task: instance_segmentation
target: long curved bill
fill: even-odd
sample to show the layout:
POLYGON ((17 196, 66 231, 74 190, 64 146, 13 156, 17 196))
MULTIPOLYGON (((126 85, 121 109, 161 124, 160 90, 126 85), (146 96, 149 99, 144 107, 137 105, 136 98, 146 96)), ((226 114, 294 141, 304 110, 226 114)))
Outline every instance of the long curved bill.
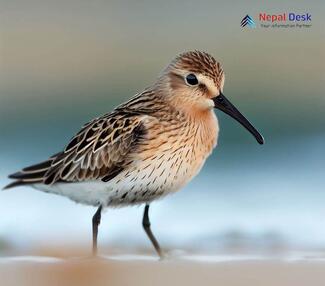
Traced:
POLYGON ((214 107, 222 111, 227 114, 233 118, 237 121, 251 133, 255 138, 260 145, 264 144, 264 139, 263 137, 253 126, 238 110, 221 92, 219 95, 213 98, 214 103, 215 105, 214 107))

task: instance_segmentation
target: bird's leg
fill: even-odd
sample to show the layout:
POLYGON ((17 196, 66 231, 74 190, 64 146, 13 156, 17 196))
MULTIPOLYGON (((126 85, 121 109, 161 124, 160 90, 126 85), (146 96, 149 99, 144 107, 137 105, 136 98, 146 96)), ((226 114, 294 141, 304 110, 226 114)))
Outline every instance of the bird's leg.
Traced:
POLYGON ((96 256, 97 254, 97 245, 98 227, 99 226, 101 219, 101 214, 102 206, 100 205, 93 217, 92 219, 92 223, 93 241, 93 247, 92 252, 93 256, 96 256))
POLYGON ((144 229, 146 233, 153 245, 160 258, 163 258, 163 254, 160 247, 158 242, 154 236, 152 232, 150 227, 149 212, 149 204, 146 204, 145 206, 143 218, 142 224, 144 229))

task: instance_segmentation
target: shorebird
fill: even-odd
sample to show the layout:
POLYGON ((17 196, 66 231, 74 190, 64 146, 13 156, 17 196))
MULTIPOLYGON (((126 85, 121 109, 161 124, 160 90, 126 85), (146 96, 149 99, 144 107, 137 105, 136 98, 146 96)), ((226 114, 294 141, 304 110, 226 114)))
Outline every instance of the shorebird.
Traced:
POLYGON ((213 110, 216 108, 224 112, 236 120, 250 132, 260 144, 264 143, 263 137, 223 94, 225 75, 220 63, 207 53, 199 51, 190 51, 177 56, 163 71, 156 82, 110 112, 87 123, 71 140, 62 151, 52 156, 46 161, 27 167, 16 173, 9 175, 14 181, 5 187, 5 189, 26 185, 42 191, 65 196, 78 203, 98 207, 92 219, 93 255, 97 255, 97 236, 103 208, 145 204, 142 225, 159 256, 163 258, 163 253, 150 227, 149 214, 149 206, 151 202, 179 190, 198 174, 206 160, 217 143, 219 127, 217 118, 213 110))

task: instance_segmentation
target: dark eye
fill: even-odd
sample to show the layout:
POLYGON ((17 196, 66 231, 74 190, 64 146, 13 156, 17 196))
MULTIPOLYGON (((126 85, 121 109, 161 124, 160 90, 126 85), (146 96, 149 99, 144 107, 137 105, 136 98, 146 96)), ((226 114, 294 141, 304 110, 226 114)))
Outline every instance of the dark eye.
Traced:
POLYGON ((193 74, 188 74, 185 79, 186 79, 186 81, 189 85, 193 85, 193 86, 198 84, 198 80, 196 76, 193 74))

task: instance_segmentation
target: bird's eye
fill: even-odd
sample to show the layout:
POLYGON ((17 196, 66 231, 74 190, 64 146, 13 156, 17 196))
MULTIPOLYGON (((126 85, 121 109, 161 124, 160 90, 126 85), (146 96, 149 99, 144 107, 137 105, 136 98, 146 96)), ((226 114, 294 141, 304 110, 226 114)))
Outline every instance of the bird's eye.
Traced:
POLYGON ((194 86, 198 84, 199 83, 197 77, 193 74, 188 74, 185 79, 186 79, 187 84, 194 86))

